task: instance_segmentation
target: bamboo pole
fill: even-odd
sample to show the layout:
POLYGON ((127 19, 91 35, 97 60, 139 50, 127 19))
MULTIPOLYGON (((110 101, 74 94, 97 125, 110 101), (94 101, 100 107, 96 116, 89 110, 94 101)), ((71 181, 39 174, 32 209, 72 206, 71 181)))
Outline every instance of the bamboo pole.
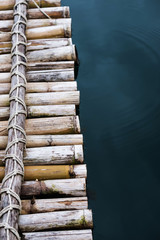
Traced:
MULTIPOLYGON (((74 73, 74 69, 70 68, 71 69, 58 69, 48 70, 32 71, 28 71, 26 75, 27 80, 28 84, 30 82, 56 82, 73 81, 75 78, 74 73)), ((3 83, 10 83, 10 80, 11 76, 10 72, 2 72, 4 73, 0 73, 0 84, 3 83)))
MULTIPOLYGON (((61 0, 44 0, 38 1, 40 0, 35 0, 36 3, 41 7, 59 7, 61 4, 61 0), (39 4, 40 2, 40 6, 39 4)), ((8 10, 13 9, 14 4, 15 4, 14 0, 0 0, 0 10, 8 10)), ((33 0, 29 0, 29 7, 32 8, 36 8, 35 4, 31 1, 33 0)))
MULTIPOLYGON (((75 116, 76 114, 76 109, 75 105, 47 105, 43 106, 31 106, 27 107, 27 118, 44 117, 64 116, 75 116)), ((9 116, 9 107, 0 107, 0 121, 7 120, 8 120, 9 116)))
MULTIPOLYGON (((49 17, 54 18, 69 18, 70 16, 70 12, 69 7, 65 6, 63 7, 51 7, 43 8, 43 10, 49 17)), ((45 19, 46 17, 42 12, 35 8, 36 9, 29 9, 27 13, 27 18, 30 19, 45 19)), ((3 10, 5 11, 0 11, 0 20, 12 20, 13 18, 13 10, 3 10)))
MULTIPOLYGON (((55 146, 39 148, 27 148, 24 153, 24 160, 23 158, 24 164, 25 166, 44 165, 55 165, 72 164, 83 163, 84 159, 83 154, 83 150, 82 145, 74 145, 72 146, 55 146)), ((3 165, 2 161, 4 157, 5 153, 2 149, 0 152, 0 163, 1 167, 3 165)), ((83 168, 82 166, 82 170, 83 172, 83 168)))
POLYGON ((87 197, 76 197, 72 198, 65 198, 47 199, 38 199, 26 200, 22 200, 22 208, 21 213, 22 215, 29 214, 40 213, 51 212, 69 210, 75 210, 86 209, 88 208, 88 204, 87 197))
MULTIPOLYGON (((26 93, 39 93, 52 92, 75 91, 77 90, 77 82, 75 81, 73 82, 63 82, 65 83, 59 82, 44 82, 38 83, 40 82, 32 83, 27 83, 26 93)), ((0 94, 8 94, 10 90, 11 86, 11 84, 9 83, 0 83, 0 94)))
MULTIPOLYGON (((69 134, 80 133, 80 128, 79 117, 77 116, 69 116, 67 117, 55 117, 51 118, 51 117, 46 118, 28 119, 26 121, 26 125, 25 123, 26 129, 26 134, 29 135, 36 135, 55 134, 69 134)), ((7 128, 8 122, 6 121, 1 121, 0 124, 0 136, 7 136, 7 128)))
MULTIPOLYGON (((21 197, 23 198, 37 196, 37 197, 48 196, 53 197, 57 196, 61 197, 68 196, 78 197, 82 197, 86 196, 86 179, 82 178, 78 179, 61 179, 55 180, 35 181, 27 181, 23 182, 21 192, 21 197)), ((0 185, 0 190, 1 188, 1 183, 0 185)))
MULTIPOLYGON (((76 61, 77 59, 75 45, 70 45, 72 46, 66 46, 57 48, 41 50, 28 52, 26 56, 29 62, 40 62, 57 61, 76 61)), ((11 55, 9 54, 4 54, 0 55, 0 64, 11 63, 11 55)))
POLYGON ((21 203, 22 204, 21 215, 31 214, 38 213, 52 212, 66 210, 74 210, 87 209, 88 207, 88 201, 87 197, 73 197, 71 198, 58 198, 52 199, 36 199, 34 198, 30 200, 22 200, 21 203))
POLYGON ((19 227, 22 232, 28 232, 45 230, 54 229, 68 229, 72 228, 73 229, 77 229, 92 228, 93 226, 92 214, 91 210, 89 210, 85 209, 85 210, 60 211, 58 212, 46 213, 32 214, 32 222, 31 219, 31 215, 21 215, 19 219, 19 227))
MULTIPOLYGON (((31 62, 27 64, 27 70, 30 71, 50 70, 58 70, 65 71, 65 69, 73 69, 75 64, 74 61, 59 61, 57 62, 31 62)), ((7 64, 5 63, 0 65, 0 81, 1 83, 4 82, 5 79, 2 78, 6 78, 6 73, 8 77, 8 74, 10 74, 5 72, 9 72, 11 69, 11 64, 7 64)), ((60 79, 59 81, 63 81, 63 78, 62 80, 60 79)), ((75 80, 73 79, 72 79, 70 80, 75 80)), ((9 80, 8 81, 9 83, 9 80)))
MULTIPOLYGON (((38 147, 55 146, 73 145, 82 145, 83 143, 83 135, 81 134, 68 134, 66 135, 31 135, 27 136, 27 140, 26 144, 27 148, 38 147)), ((6 136, 0 136, 0 150, 4 150, 6 148, 8 137, 6 136)))
POLYGON ((8 149, 6 149, 5 162, 5 176, 2 183, 1 196, 2 209, 1 222, 3 227, 0 228, 0 238, 4 240, 14 240, 19 238, 18 229, 18 219, 20 211, 19 209, 20 207, 19 197, 22 183, 24 170, 23 167, 23 151, 25 147, 25 119, 26 117, 24 113, 25 111, 25 91, 26 81, 25 77, 26 69, 26 65, 25 67, 26 60, 25 56, 26 52, 26 45, 25 32, 26 28, 25 21, 26 23, 27 5, 27 1, 15 0, 14 15, 14 23, 12 33, 12 47, 13 45, 12 54, 12 66, 14 66, 12 72, 15 71, 15 72, 11 77, 11 90, 10 95, 11 99, 10 106, 10 115, 11 117, 8 126, 8 149))
POLYGON ((70 231, 56 231, 44 232, 22 233, 23 240, 52 240, 50 239, 61 240, 93 240, 92 235, 92 231, 90 230, 74 230, 70 231))
MULTIPOLYGON (((31 106, 50 105, 59 105, 72 104, 79 105, 79 91, 73 91, 71 92, 57 92, 39 93, 30 93, 26 94, 25 101, 27 106, 31 106)), ((0 95, 0 107, 8 107, 9 105, 9 96, 6 94, 2 95, 0 95)))
MULTIPOLYGON (((27 47, 27 51, 42 50, 47 49, 51 49, 53 48, 67 46, 72 45, 72 41, 71 38, 50 38, 46 39, 41 39, 29 40, 28 43, 27 47)), ((0 53, 10 53, 11 51, 11 42, 0 42, 0 53)))
MULTIPOLYGON (((26 181, 42 180, 62 179, 77 178, 86 178, 87 174, 86 166, 85 164, 81 165, 83 164, 79 165, 58 165, 54 166, 50 165, 46 166, 25 166, 24 173, 24 180, 26 181)), ((1 182, 4 177, 5 170, 4 167, 0 167, 0 180, 1 182)))
MULTIPOLYGON (((27 29, 35 28, 40 27, 44 27, 58 25, 66 25, 71 26, 71 18, 60 18, 58 19, 32 19, 27 21, 27 29)), ((8 32, 11 31, 12 25, 13 27, 13 20, 1 20, 0 23, 0 31, 4 32, 8 32)))
MULTIPOLYGON (((51 26, 35 28, 28 29, 26 32, 27 39, 35 39, 52 38, 65 38, 63 37, 70 38, 71 36, 71 26, 69 25, 58 25, 54 26, 51 26)), ((12 32, 1 32, 0 35, 0 42, 7 42, 11 41, 12 32)))
POLYGON ((41 196, 42 197, 43 195, 48 196, 70 196, 79 197, 86 196, 86 180, 83 178, 79 178, 81 179, 63 179, 55 180, 35 181, 27 181, 22 184, 21 195, 23 197, 41 196))

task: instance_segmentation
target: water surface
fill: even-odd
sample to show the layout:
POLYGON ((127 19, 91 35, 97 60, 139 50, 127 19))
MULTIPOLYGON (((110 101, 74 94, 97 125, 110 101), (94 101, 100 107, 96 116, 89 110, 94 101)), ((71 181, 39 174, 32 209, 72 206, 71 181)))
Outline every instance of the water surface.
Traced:
POLYGON ((88 185, 89 207, 93 209, 94 223, 94 240, 160 240, 160 13, 160 0, 79 0, 64 0, 62 4, 71 6, 71 11, 74 42, 77 46, 81 63, 77 80, 81 96, 80 114, 81 126, 84 137, 85 161, 88 167, 88 185))

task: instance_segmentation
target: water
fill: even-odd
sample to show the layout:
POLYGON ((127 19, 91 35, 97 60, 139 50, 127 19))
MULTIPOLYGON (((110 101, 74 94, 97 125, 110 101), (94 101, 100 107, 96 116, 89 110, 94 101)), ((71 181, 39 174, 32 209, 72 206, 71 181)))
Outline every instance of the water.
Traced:
POLYGON ((160 14, 160 0, 79 0, 64 0, 62 4, 71 6, 71 14, 73 21, 73 39, 77 46, 81 63, 77 80, 81 95, 80 115, 82 131, 84 135, 85 161, 88 166, 88 185, 89 207, 93 209, 94 223, 94 240, 160 240, 160 14))

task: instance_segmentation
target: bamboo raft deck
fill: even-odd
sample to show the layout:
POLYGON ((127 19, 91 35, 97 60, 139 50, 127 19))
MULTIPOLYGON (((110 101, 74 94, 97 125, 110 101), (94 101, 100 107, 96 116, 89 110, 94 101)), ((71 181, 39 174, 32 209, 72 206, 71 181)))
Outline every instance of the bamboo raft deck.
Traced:
MULTIPOLYGON (((61 6, 61 0, 36 0, 37 4, 41 3, 39 7, 52 19, 47 19, 45 15, 30 0, 27 12, 27 27, 26 31, 27 41, 27 71, 26 75, 27 81, 27 86, 25 100, 27 107, 27 118, 25 122, 26 140, 26 147, 23 160, 24 164, 24 180, 21 190, 21 202, 22 206, 18 224, 19 228, 19 232, 23 240, 92 240, 92 230, 93 226, 92 211, 88 209, 88 200, 86 194, 86 187, 87 169, 84 163, 83 146, 83 136, 81 132, 79 117, 76 110, 80 102, 80 96, 75 79, 75 68, 78 58, 75 45, 72 43, 70 10, 68 6, 61 6)), ((12 66, 11 55, 11 31, 13 24, 13 12, 14 0, 0 0, 0 182, 4 177, 5 169, 3 160, 5 156, 5 149, 7 145, 8 137, 8 133, 7 129, 10 112, 9 94, 11 87, 11 75, 10 71, 12 66)))

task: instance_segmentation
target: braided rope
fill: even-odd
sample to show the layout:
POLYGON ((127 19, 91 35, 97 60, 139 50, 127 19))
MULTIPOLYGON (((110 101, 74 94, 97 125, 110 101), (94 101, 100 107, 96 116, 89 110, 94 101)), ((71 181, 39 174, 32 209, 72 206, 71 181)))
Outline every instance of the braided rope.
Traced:
POLYGON ((18 50, 19 45, 27 46, 27 41, 26 37, 20 30, 20 24, 24 24, 26 26, 27 21, 26 16, 22 14, 21 7, 22 3, 28 6, 28 0, 21 0, 15 4, 14 9, 18 10, 13 14, 18 16, 17 22, 13 24, 12 30, 12 34, 16 35, 16 43, 12 46, 11 55, 12 58, 16 58, 16 63, 12 66, 11 73, 11 77, 16 76, 17 81, 16 85, 12 86, 9 95, 10 105, 13 100, 15 103, 15 112, 9 119, 8 126, 8 130, 12 129, 14 133, 14 139, 8 143, 4 160, 4 163, 6 160, 13 161, 14 167, 13 171, 9 172, 3 179, 2 184, 1 194, 7 194, 8 198, 8 205, 1 210, 0 214, 0 218, 5 214, 7 214, 7 217, 4 222, 0 223, 0 228, 4 228, 7 240, 10 240, 9 233, 12 233, 16 238, 16 239, 20 240, 19 234, 17 230, 9 224, 10 219, 11 215, 11 211, 14 209, 20 212, 21 208, 21 200, 17 193, 12 190, 12 185, 16 176, 19 175, 23 178, 24 174, 24 169, 23 160, 17 154, 18 144, 21 143, 26 144, 26 134, 24 130, 17 122, 18 115, 21 114, 27 115, 26 106, 24 100, 19 97, 20 89, 22 87, 26 89, 26 83, 27 83, 25 75, 21 73, 19 69, 20 65, 26 66, 26 60, 27 62, 26 56, 18 50), (17 204, 12 204, 12 198, 16 200, 17 204), (19 36, 23 38, 25 42, 19 41, 19 36), (9 179, 9 187, 6 188, 5 185, 9 179), (10 155, 9 152, 11 148, 15 151, 10 155), (17 132, 21 133, 23 137, 19 138, 17 132), (24 60, 22 61, 18 60, 21 56, 24 60), (20 83, 20 77, 24 82, 25 83, 20 83), (16 90, 16 95, 12 97, 12 95, 16 90))

